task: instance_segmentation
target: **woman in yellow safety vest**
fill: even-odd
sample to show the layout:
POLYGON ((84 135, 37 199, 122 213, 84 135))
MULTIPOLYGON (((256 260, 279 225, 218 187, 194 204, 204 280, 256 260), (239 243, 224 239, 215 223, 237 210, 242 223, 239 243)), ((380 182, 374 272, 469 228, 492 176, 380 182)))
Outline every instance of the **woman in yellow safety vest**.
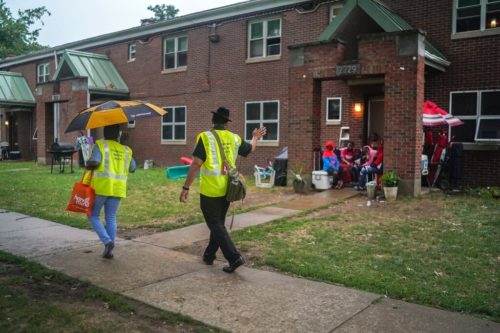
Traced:
POLYGON ((243 142, 240 136, 227 130, 227 123, 231 121, 229 117, 229 110, 221 106, 216 112, 212 112, 213 131, 206 131, 199 134, 197 138, 197 143, 193 154, 194 158, 179 198, 182 203, 187 201, 190 187, 199 170, 201 175, 200 184, 200 207, 210 232, 210 239, 202 260, 208 265, 212 265, 217 251, 220 248, 229 265, 222 268, 224 272, 231 273, 246 262, 236 248, 229 235, 225 226, 225 217, 230 204, 226 199, 226 194, 228 177, 224 168, 224 163, 215 137, 214 132, 219 136, 227 161, 234 168, 237 155, 246 156, 255 150, 257 140, 266 134, 266 128, 255 128, 252 133, 252 143, 243 142))
POLYGON ((121 199, 126 197, 127 179, 129 172, 134 172, 136 168, 136 163, 132 156, 132 150, 128 147, 123 145, 118 142, 120 131, 119 125, 104 126, 104 138, 96 141, 92 153, 92 157, 87 163, 87 168, 94 170, 91 186, 95 189, 96 195, 91 216, 89 216, 89 220, 100 239, 105 246, 102 256, 107 259, 113 258, 113 253, 117 228, 116 223, 116 215, 121 199), (99 216, 103 206, 104 208, 106 225, 103 225, 99 216))

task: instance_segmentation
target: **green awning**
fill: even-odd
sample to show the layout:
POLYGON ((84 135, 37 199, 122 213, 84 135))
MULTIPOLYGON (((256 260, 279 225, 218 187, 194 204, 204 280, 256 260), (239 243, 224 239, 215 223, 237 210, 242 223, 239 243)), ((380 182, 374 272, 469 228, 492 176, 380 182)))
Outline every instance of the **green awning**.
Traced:
POLYGON ((57 69, 52 80, 58 80, 66 78, 83 77, 88 77, 89 93, 95 93, 113 95, 128 95, 129 91, 128 87, 108 57, 103 55, 71 50, 65 50, 57 69))
MULTIPOLYGON (((405 20, 379 0, 348 0, 340 13, 320 35, 320 42, 328 42, 335 38, 340 28, 347 23, 349 17, 356 8, 360 8, 379 26, 386 32, 393 32, 414 30, 414 28, 405 20)), ((442 53, 427 40, 425 42, 425 64, 443 71, 451 64, 442 53)))
POLYGON ((33 95, 23 75, 19 73, 0 71, 0 107, 22 106, 29 107, 34 107, 36 103, 33 95))

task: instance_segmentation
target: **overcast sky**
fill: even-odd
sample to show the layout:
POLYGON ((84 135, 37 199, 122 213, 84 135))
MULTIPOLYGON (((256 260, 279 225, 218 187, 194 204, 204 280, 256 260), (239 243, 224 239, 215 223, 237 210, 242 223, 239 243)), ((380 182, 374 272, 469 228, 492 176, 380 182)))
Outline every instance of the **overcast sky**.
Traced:
POLYGON ((29 9, 44 6, 51 12, 51 16, 45 15, 43 19, 44 23, 38 40, 40 44, 52 47, 104 34, 134 27, 140 25, 141 19, 155 16, 152 11, 147 10, 147 6, 159 4, 173 5, 179 10, 178 15, 179 16, 240 2, 244 0, 169 0, 165 1, 145 0, 5 0, 7 5, 16 19, 18 9, 29 9))

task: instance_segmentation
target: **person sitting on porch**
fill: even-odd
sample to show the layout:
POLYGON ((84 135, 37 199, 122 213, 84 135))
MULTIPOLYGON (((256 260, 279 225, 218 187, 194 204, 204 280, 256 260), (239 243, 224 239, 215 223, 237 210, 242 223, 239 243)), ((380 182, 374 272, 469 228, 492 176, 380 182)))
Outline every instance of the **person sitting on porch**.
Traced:
POLYGON ((366 158, 366 162, 362 166, 359 176, 358 181, 358 186, 355 187, 356 190, 361 191, 366 189, 367 176, 379 173, 382 167, 383 153, 383 147, 381 144, 379 151, 374 149, 369 146, 364 146, 363 150, 365 154, 366 158))
POLYGON ((376 150, 378 150, 379 146, 381 143, 381 138, 379 134, 375 132, 374 132, 370 135, 369 142, 370 147, 376 150))
POLYGON ((322 156, 323 162, 323 170, 327 172, 329 176, 333 176, 333 185, 336 189, 340 189, 343 185, 342 174, 342 169, 340 166, 339 160, 337 156, 334 151, 334 145, 333 141, 327 141, 325 145, 325 149, 322 156))
POLYGON ((341 150, 340 157, 341 158, 340 165, 345 173, 343 179, 345 183, 357 182, 357 176, 359 172, 358 168, 355 164, 355 153, 354 146, 353 142, 349 141, 346 147, 341 150))

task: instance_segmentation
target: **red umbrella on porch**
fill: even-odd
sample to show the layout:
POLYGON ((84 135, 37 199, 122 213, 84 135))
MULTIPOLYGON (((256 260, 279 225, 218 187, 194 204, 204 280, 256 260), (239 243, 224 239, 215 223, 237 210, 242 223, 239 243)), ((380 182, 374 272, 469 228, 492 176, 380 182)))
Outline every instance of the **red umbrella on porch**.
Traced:
POLYGON ((452 127, 459 126, 464 124, 460 119, 451 115, 442 109, 437 106, 434 102, 430 101, 426 101, 423 106, 423 126, 433 126, 448 125, 452 127))

